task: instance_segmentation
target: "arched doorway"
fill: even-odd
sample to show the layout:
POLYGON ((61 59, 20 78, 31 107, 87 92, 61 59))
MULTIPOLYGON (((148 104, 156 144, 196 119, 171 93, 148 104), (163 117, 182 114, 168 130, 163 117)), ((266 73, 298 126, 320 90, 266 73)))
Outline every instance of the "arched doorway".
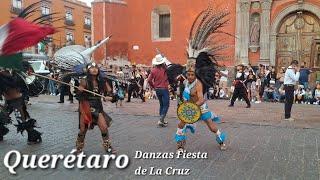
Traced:
POLYGON ((311 13, 306 11, 300 11, 289 14, 285 17, 280 24, 278 30, 277 35, 276 62, 276 66, 278 70, 282 67, 287 67, 292 60, 297 60, 300 62, 306 62, 308 67, 313 66, 313 61, 311 57, 312 51, 312 45, 316 39, 320 39, 320 21, 318 17, 311 13))

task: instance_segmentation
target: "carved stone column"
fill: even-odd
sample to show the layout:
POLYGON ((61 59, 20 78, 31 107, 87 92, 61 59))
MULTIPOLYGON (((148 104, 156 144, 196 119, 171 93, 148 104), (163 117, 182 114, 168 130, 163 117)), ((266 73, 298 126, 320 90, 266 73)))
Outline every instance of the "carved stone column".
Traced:
POLYGON ((277 43, 276 45, 277 34, 271 34, 270 37, 270 65, 271 65, 275 66, 276 64, 276 49, 277 43))
POLYGON ((249 62, 248 58, 249 44, 249 36, 250 22, 249 24, 250 18, 250 12, 249 14, 250 6, 250 2, 247 0, 243 0, 240 2, 241 24, 241 31, 240 36, 241 34, 240 41, 241 44, 240 49, 240 63, 244 64, 248 64, 249 62))
POLYGON ((260 41, 260 63, 264 63, 270 64, 270 14, 272 2, 272 0, 262 0, 261 3, 262 12, 261 15, 261 22, 260 41))
POLYGON ((241 17, 240 4, 241 4, 240 0, 237 0, 236 9, 236 24, 235 41, 235 64, 239 62, 240 62, 240 58, 241 42, 241 17))

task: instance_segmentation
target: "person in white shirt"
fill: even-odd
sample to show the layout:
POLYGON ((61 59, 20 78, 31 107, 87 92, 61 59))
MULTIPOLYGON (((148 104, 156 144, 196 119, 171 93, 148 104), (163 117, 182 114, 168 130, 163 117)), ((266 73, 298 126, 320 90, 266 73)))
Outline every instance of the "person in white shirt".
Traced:
POLYGON ((313 104, 317 104, 320 105, 320 83, 317 83, 316 88, 314 91, 314 97, 311 103, 313 104))
POLYGON ((227 69, 220 71, 220 75, 221 75, 220 79, 219 84, 220 89, 223 89, 224 93, 224 94, 228 99, 228 73, 229 73, 228 69, 227 69))
POLYGON ((291 111, 294 100, 294 87, 299 80, 300 74, 300 67, 297 65, 299 64, 297 60, 293 60, 291 63, 291 64, 287 69, 285 73, 284 81, 285 95, 285 120, 294 121, 293 117, 292 119, 291 116, 291 111))

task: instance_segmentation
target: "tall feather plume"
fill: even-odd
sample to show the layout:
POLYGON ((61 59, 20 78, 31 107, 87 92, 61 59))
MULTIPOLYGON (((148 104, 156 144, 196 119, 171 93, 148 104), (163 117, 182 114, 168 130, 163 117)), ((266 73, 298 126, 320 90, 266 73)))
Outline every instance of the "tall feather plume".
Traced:
MULTIPOLYGON (((55 13, 45 14, 41 14, 41 15, 34 18, 34 19, 30 21, 37 24, 48 25, 52 25, 53 22, 59 21, 65 18, 58 16, 53 16, 59 14, 57 13, 53 12, 55 13)), ((17 17, 25 19, 29 19, 35 15, 35 13, 37 13, 41 7, 41 1, 39 1, 34 3, 33 3, 25 8, 17 17)))
POLYGON ((38 9, 41 2, 42 1, 38 1, 38 2, 33 3, 24 9, 18 16, 18 17, 23 18, 29 17, 28 16, 36 11, 38 10, 36 9, 38 9))
POLYGON ((210 55, 214 55, 215 53, 210 51, 214 50, 207 45, 210 45, 209 41, 216 36, 221 33, 231 35, 227 33, 225 33, 220 29, 223 27, 230 21, 226 18, 229 14, 230 13, 224 10, 218 11, 210 6, 207 9, 199 13, 192 25, 191 32, 190 30, 188 44, 187 53, 190 58, 195 58, 202 52, 206 52, 210 54, 210 55))
POLYGON ((220 10, 220 11, 209 6, 207 9, 199 13, 192 25, 189 35, 188 45, 187 49, 188 59, 189 57, 188 64, 194 63, 194 60, 190 59, 196 59, 195 64, 195 73, 198 79, 202 82, 203 88, 203 93, 206 93, 210 87, 212 87, 216 83, 215 74, 217 71, 218 65, 217 61, 223 58, 219 52, 227 47, 226 45, 221 45, 220 42, 225 42, 218 39, 221 37, 219 34, 224 34, 231 35, 220 30, 230 21, 226 18, 230 13, 224 10, 220 10))

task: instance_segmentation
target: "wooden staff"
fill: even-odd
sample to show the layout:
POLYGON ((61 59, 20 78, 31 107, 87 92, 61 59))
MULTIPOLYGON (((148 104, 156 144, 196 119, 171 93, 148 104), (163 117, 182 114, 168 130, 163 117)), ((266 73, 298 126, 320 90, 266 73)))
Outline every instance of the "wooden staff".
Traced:
MULTIPOLYGON (((77 86, 75 86, 71 84, 67 83, 54 79, 50 77, 44 76, 39 74, 33 73, 29 73, 35 76, 51 80, 65 85, 73 87, 79 89, 79 87, 77 86)), ((85 89, 83 89, 83 91, 93 94, 93 95, 98 96, 105 99, 110 100, 111 97, 107 97, 92 91, 85 89)))

